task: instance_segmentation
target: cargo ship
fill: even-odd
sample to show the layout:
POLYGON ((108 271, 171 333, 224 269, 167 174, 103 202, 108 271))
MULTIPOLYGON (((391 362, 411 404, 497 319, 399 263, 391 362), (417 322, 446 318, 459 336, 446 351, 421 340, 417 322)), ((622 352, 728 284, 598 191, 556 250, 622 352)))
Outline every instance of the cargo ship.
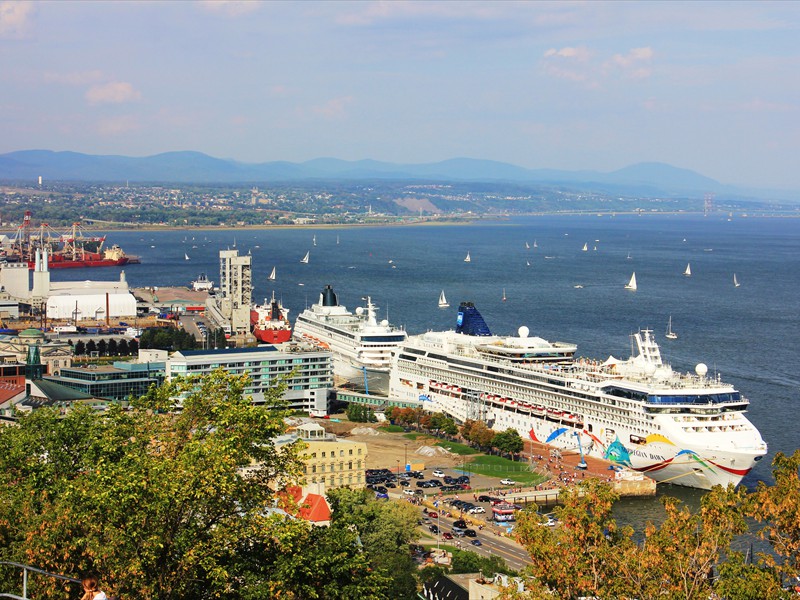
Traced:
POLYGON ((29 269, 36 269, 36 250, 42 250, 42 256, 46 256, 48 269, 120 266, 140 263, 139 257, 127 255, 117 244, 103 249, 107 236, 83 236, 78 223, 73 223, 71 230, 61 234, 52 230, 44 222, 40 225, 38 233, 33 233, 31 226, 31 211, 26 211, 23 222, 9 248, 5 250, 3 258, 6 262, 27 262, 29 269))
POLYGON ((264 304, 254 306, 250 312, 250 320, 254 337, 261 343, 270 344, 282 343, 290 340, 292 336, 292 329, 288 317, 288 312, 276 298, 273 291, 272 299, 269 301, 265 299, 264 304))

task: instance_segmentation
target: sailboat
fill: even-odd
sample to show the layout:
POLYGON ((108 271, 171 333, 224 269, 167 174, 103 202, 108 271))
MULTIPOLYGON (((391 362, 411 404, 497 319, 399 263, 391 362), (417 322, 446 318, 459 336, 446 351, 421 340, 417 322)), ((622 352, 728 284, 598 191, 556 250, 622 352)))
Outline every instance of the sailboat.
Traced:
POLYGON ((313 246, 316 246, 316 238, 315 234, 312 238, 312 242, 313 246))
POLYGON ((530 266, 530 262, 526 260, 526 266, 530 266))
POLYGON ((672 323, 671 315, 670 314, 667 330, 665 336, 668 339, 677 339, 678 335, 672 331, 671 323, 672 323))
POLYGON ((738 288, 740 286, 740 282, 739 284, 736 274, 734 272, 733 279, 734 286, 738 288))
POLYGON ((685 271, 684 270, 683 275, 689 277, 691 276, 691 272, 690 263, 687 263, 687 265, 685 271))
POLYGON ((538 248, 538 245, 536 240, 534 240, 533 246, 534 248, 538 248))
POLYGON ((276 279, 276 267, 273 267, 273 268, 269 276, 268 275, 268 280, 273 281, 277 280, 276 279))
POLYGON ((305 255, 301 260, 300 262, 306 264, 310 263, 309 262, 310 251, 305 254, 305 255))
POLYGON ((527 249, 530 249, 530 246, 526 240, 525 244, 525 248, 527 249))
POLYGON ((583 246, 582 251, 587 252, 588 250, 588 243, 585 243, 583 246))
POLYGON ((466 257, 465 256, 464 262, 471 262, 471 259, 469 251, 468 250, 466 257))
POLYGON ((629 283, 625 285, 625 289, 632 290, 634 291, 637 290, 637 284, 636 279, 635 272, 633 272, 631 277, 629 283))
POLYGON ((507 300, 506 295, 504 287, 503 290, 502 301, 505 302, 507 300))
POLYGON ((186 261, 190 260, 190 258, 186 252, 185 254, 185 259, 186 261))
POLYGON ((339 245, 339 236, 337 235, 336 241, 336 245, 339 245))
POLYGON ((631 260, 632 258, 631 254, 632 253, 628 252, 627 257, 628 260, 631 260))
POLYGON ((446 308, 450 306, 446 298, 444 291, 442 290, 439 298, 438 305, 441 308, 446 308))

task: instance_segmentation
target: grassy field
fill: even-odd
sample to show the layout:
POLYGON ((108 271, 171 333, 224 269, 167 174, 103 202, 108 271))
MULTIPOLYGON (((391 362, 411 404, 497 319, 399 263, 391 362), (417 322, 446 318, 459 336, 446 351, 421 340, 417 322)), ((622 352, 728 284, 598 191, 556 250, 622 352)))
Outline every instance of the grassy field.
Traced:
POLYGON ((435 444, 438 446, 446 449, 450 451, 451 453, 459 455, 466 455, 479 454, 478 450, 475 449, 467 445, 454 442, 440 441, 435 444))
POLYGON ((398 425, 386 424, 388 425, 383 425, 378 428, 379 430, 391 433, 399 433, 404 431, 404 428, 402 426, 398 425))
POLYGON ((546 480, 546 477, 530 471, 527 463, 521 462, 515 462, 501 457, 495 456, 479 455, 467 463, 468 469, 473 473, 494 477, 510 478, 519 483, 531 485, 535 485, 546 480))

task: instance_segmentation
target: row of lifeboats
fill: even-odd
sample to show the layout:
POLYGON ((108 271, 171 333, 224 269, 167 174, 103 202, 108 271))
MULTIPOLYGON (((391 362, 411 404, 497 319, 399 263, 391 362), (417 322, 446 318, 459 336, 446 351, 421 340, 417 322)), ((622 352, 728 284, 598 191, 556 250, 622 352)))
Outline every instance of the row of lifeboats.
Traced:
POLYGON ((330 348, 328 343, 306 333, 302 333, 302 337, 311 343, 323 349, 328 349, 330 348))

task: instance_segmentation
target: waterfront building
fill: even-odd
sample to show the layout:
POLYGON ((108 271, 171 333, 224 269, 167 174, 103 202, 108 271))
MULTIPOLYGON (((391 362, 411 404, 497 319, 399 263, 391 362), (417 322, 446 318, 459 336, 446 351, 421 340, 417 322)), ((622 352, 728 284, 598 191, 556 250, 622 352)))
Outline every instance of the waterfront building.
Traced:
POLYGON ((290 343, 255 347, 180 351, 171 354, 167 362, 166 377, 170 379, 179 376, 199 376, 206 375, 219 368, 235 375, 249 375, 250 381, 244 393, 252 397, 255 404, 263 404, 268 391, 286 377, 286 390, 284 396, 290 410, 295 410, 317 415, 328 414, 329 394, 333 387, 333 369, 330 351, 319 349, 308 344, 290 343))
POLYGON ((346 486, 355 489, 365 488, 365 472, 367 464, 367 447, 365 443, 341 439, 329 433, 318 423, 304 423, 291 432, 277 438, 275 444, 277 448, 300 441, 305 445, 300 456, 304 464, 305 482, 303 488, 303 494, 315 493, 323 496, 328 490, 346 486))
POLYGON ((166 369, 166 362, 128 362, 118 361, 110 365, 90 365, 66 368, 62 368, 59 376, 44 376, 44 380, 54 382, 93 397, 116 401, 125 401, 131 397, 139 397, 147 393, 151 385, 159 386, 164 381, 166 369))
POLYGON ((45 373, 54 375, 59 373, 62 368, 69 368, 72 364, 74 353, 73 349, 66 341, 56 340, 46 340, 45 335, 40 329, 24 329, 15 335, 0 335, 0 362, 12 362, 25 363, 31 347, 37 346, 45 373))
POLYGON ((220 264, 219 309, 223 317, 231 324, 231 334, 238 336, 245 336, 250 333, 250 307, 252 303, 252 259, 250 255, 240 257, 237 250, 224 250, 219 252, 220 264))

